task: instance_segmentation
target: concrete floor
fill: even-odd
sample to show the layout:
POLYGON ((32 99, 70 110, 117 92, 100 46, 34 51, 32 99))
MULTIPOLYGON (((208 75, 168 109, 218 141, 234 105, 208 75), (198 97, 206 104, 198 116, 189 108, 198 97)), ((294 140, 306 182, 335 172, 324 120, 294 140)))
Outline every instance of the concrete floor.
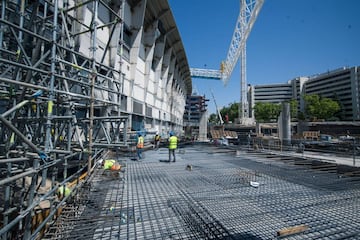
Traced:
POLYGON ((96 170, 90 182, 84 188, 79 199, 68 205, 60 218, 44 239, 281 239, 360 239, 360 178, 356 175, 351 177, 339 173, 334 166, 315 167, 303 160, 297 158, 242 151, 236 151, 205 145, 195 145, 177 149, 177 163, 167 163, 168 151, 164 149, 145 151, 145 158, 140 161, 133 161, 128 157, 117 157, 126 170, 118 176, 105 172, 100 168, 96 170), (304 228, 300 231, 287 236, 281 231, 300 226, 304 228))

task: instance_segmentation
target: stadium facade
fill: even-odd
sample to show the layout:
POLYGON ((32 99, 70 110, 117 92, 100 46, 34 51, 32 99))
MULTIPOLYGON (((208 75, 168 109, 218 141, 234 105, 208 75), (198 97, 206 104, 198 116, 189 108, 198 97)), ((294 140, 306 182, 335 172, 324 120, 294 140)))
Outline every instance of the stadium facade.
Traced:
POLYGON ((186 55, 168 0, 0 0, 0 174, 0 239, 38 239, 43 231, 63 207, 71 187, 74 193, 84 186, 82 180, 92 178, 92 173, 107 159, 123 160, 125 155, 134 161, 137 134, 146 132, 144 147, 151 147, 149 139, 157 132, 168 137, 167 132, 181 133, 187 95, 192 93, 192 83, 186 55), (115 158, 112 154, 116 152, 121 154, 115 158))
POLYGON ((187 95, 191 95, 192 87, 190 72, 184 48, 173 16, 167 0, 157 0, 155 1, 125 1, 124 6, 123 43, 122 53, 119 57, 122 61, 122 66, 118 66, 124 75, 124 93, 126 101, 123 110, 132 116, 132 125, 133 129, 138 129, 155 130, 164 133, 170 130, 178 132, 182 131, 184 113, 187 95))
POLYGON ((186 97, 192 93, 192 83, 186 55, 168 0, 159 0, 143 1, 135 0, 117 1, 113 0, 105 1, 96 0, 90 1, 70 0, 40 1, 1 1, 1 29, 0 33, 1 101, 2 112, 29 97, 29 95, 40 89, 43 95, 32 103, 37 109, 24 105, 26 114, 22 113, 23 123, 14 123, 11 114, 9 120, 17 129, 27 129, 33 140, 40 144, 45 142, 48 151, 57 146, 52 135, 63 136, 61 138, 85 142, 91 129, 95 132, 92 138, 106 138, 108 143, 113 143, 112 130, 117 130, 156 132, 166 134, 170 131, 182 132, 186 97), (34 127, 34 120, 41 124, 34 127), (66 120, 69 127, 64 127, 66 120), (97 135, 96 129, 98 125, 99 130, 97 135), (67 121, 66 117, 73 120, 67 121))

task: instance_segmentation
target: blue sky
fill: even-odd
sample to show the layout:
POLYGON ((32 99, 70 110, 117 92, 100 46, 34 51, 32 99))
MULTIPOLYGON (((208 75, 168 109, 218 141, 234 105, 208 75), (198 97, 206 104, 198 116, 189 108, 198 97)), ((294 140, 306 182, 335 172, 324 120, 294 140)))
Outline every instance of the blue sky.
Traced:
MULTIPOLYGON (((360 66, 360 0, 265 0, 264 4, 249 36, 247 43, 247 84, 256 85, 278 83, 284 83, 298 76, 309 76, 346 66, 360 66)), ((169 4, 173 13, 186 53, 190 67, 197 68, 219 69, 221 61, 226 59, 228 50, 239 12, 240 5, 239 0, 226 0, 222 1, 208 0, 169 0, 169 4)), ((211 93, 212 90, 219 108, 240 101, 240 68, 238 62, 226 87, 221 81, 204 79, 193 79, 193 88, 197 89, 198 93, 210 99, 208 108, 210 113, 215 113, 216 109, 211 93)))

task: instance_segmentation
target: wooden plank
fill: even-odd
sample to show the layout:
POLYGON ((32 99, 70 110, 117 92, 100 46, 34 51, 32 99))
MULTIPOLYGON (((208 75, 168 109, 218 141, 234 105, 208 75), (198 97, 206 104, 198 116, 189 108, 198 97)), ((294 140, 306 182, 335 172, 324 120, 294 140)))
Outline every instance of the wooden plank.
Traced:
POLYGON ((277 236, 282 237, 294 234, 300 233, 306 231, 309 227, 306 225, 297 225, 299 226, 294 226, 282 229, 278 231, 277 232, 277 236))

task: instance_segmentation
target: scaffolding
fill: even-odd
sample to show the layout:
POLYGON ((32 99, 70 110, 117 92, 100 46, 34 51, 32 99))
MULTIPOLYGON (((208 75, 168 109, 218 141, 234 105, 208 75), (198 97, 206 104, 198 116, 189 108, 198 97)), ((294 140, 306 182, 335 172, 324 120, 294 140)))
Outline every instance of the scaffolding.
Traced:
POLYGON ((51 0, 30 1, 24 0, 1 0, 0 37, 0 192, 0 239, 10 239, 14 238, 35 239, 54 218, 67 198, 59 199, 56 194, 60 186, 67 186, 71 183, 72 191, 76 192, 81 185, 81 179, 88 177, 98 159, 107 155, 108 148, 117 149, 129 147, 128 115, 122 111, 121 100, 123 96, 122 52, 123 42, 122 38, 124 1, 112 1, 92 0, 83 1, 51 0), (34 226, 32 222, 39 213, 43 215, 47 211, 41 223, 34 226), (99 11, 105 11, 111 15, 106 18, 98 16, 99 11), (50 187, 44 192, 39 190, 47 185, 50 180, 50 187), (40 207, 44 202, 48 203, 46 209, 40 207))

